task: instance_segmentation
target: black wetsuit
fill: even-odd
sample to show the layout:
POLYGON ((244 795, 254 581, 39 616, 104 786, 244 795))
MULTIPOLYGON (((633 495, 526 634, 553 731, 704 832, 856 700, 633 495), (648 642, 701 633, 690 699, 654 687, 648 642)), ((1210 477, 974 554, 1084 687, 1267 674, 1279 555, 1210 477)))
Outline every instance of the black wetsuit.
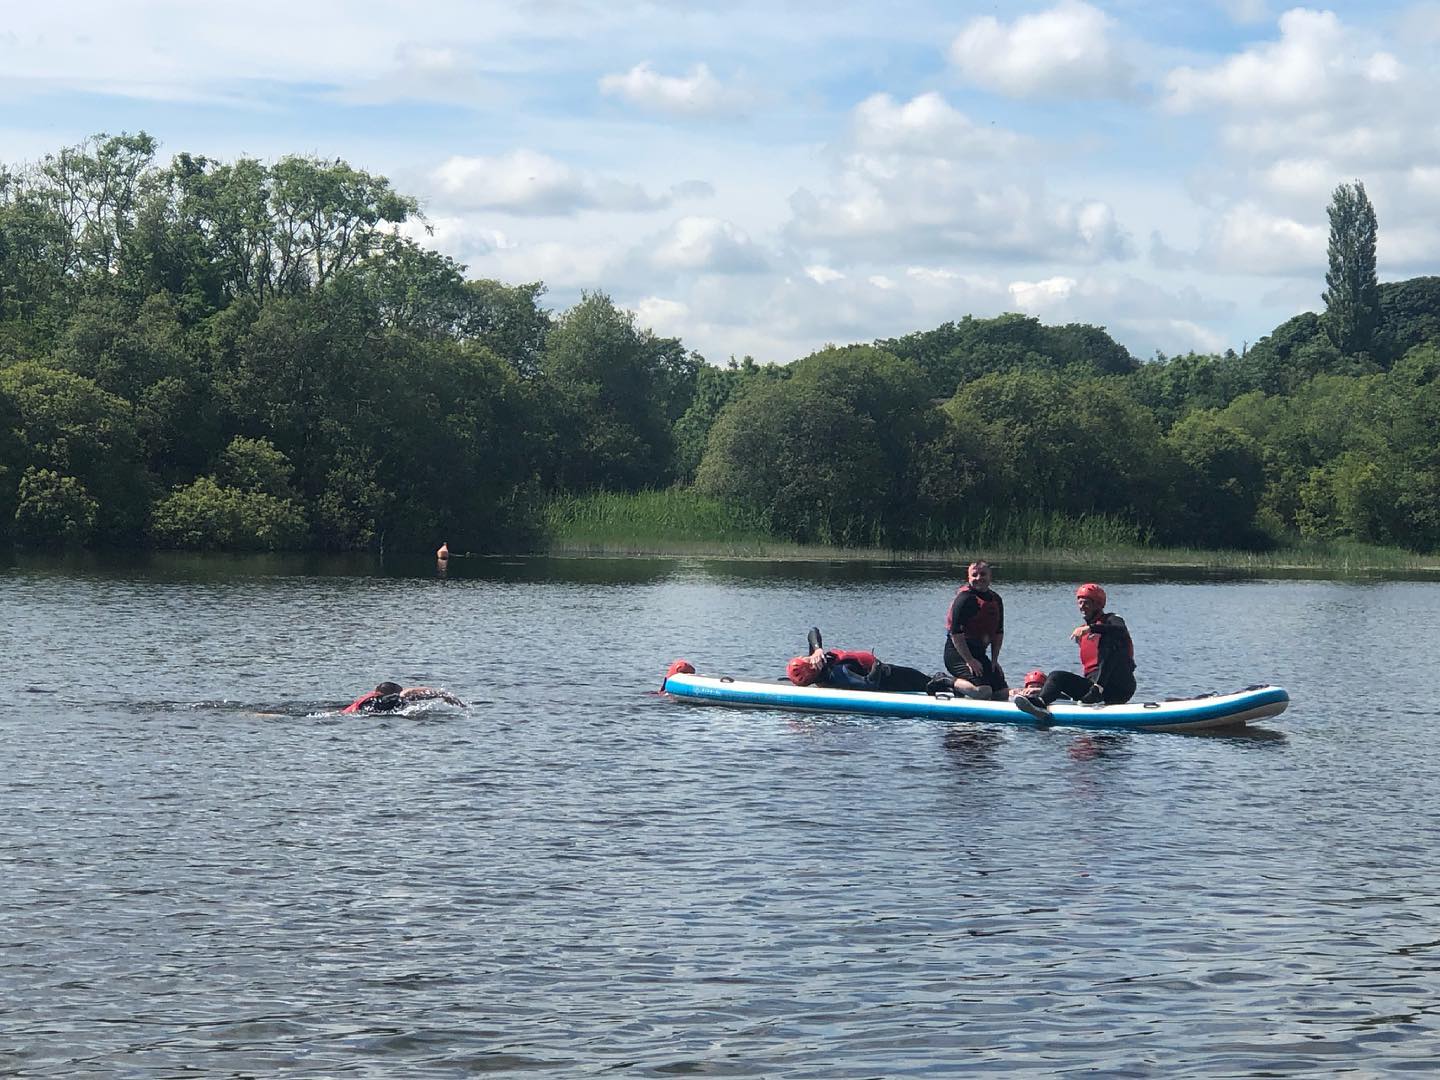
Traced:
POLYGON ((1064 696, 1083 703, 1102 702, 1106 704, 1127 703, 1135 693, 1133 642, 1123 619, 1117 615, 1103 613, 1096 621, 1088 624, 1089 633, 1081 642, 1081 656, 1087 670, 1083 675, 1067 671, 1054 671, 1049 673, 1039 696, 1046 706, 1064 696))

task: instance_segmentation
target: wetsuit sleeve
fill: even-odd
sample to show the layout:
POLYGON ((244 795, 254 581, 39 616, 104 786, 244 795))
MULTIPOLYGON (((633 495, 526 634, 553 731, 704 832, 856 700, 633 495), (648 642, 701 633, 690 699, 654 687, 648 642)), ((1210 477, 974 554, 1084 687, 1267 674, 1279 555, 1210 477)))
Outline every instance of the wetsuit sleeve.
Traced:
POLYGON ((1004 607, 1003 600, 998 593, 994 593, 995 600, 998 610, 998 617, 995 632, 996 635, 1003 635, 1005 631, 1004 616, 1004 607))
POLYGON ((1134 670, 1130 647, 1130 635, 1124 621, 1117 616, 1111 616, 1105 622, 1092 625, 1092 630, 1100 635, 1099 650, 1099 666, 1094 680, 1103 686, 1112 686, 1124 681, 1134 670))

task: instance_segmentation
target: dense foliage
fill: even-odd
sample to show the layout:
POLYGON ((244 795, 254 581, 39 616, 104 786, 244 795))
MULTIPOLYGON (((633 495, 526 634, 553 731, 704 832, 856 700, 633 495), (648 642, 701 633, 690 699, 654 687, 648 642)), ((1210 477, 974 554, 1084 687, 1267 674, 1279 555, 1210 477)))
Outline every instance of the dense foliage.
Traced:
POLYGON ((1433 552, 1440 543, 1440 277, 1374 283, 1374 214, 1360 184, 1336 190, 1325 312, 1296 315, 1242 354, 1162 356, 1141 364, 1098 326, 1046 326, 1026 316, 971 317, 875 344, 829 347, 785 365, 742 360, 714 367, 595 292, 562 313, 544 309, 544 285, 466 280, 461 266, 415 241, 425 229, 416 202, 340 160, 219 161, 183 154, 160 164, 153 139, 143 135, 99 136, 25 167, 0 168, 0 534, 26 546, 148 544, 203 549, 431 547, 444 538, 458 551, 534 545, 570 495, 683 491, 651 513, 720 515, 731 529, 831 544, 965 545, 1003 521, 1088 522, 1153 542, 1260 547, 1291 537, 1350 538, 1433 552))

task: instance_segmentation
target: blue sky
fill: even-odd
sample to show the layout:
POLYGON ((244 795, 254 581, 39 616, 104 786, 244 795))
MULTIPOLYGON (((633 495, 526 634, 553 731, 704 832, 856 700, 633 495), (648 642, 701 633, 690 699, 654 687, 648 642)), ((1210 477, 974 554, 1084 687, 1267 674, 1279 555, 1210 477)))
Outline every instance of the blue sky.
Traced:
POLYGON ((339 156, 419 197, 432 230, 424 239, 482 277, 545 282, 557 310, 595 288, 716 363, 741 354, 783 363, 823 346, 929 329, 947 320, 1019 310, 1049 322, 1101 324, 1138 356, 1243 347, 1298 311, 1318 309, 1324 285, 1327 201, 1337 183, 1363 180, 1378 212, 1381 280, 1440 272, 1439 2, 1292 7, 1255 0, 1203 2, 907 3, 591 3, 587 0, 415 3, 405 11, 376 0, 256 0, 244 6, 76 1, 13 8, 0 26, 0 160, 16 167, 98 132, 149 131, 169 154, 339 156))

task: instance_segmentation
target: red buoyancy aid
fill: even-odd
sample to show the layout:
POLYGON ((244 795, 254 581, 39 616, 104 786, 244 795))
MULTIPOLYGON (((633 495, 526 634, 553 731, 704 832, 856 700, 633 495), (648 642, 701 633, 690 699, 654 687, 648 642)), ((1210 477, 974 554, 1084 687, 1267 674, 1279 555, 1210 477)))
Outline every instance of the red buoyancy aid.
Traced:
POLYGON ((999 596, 993 592, 983 593, 973 589, 967 584, 959 588, 946 615, 946 630, 952 634, 958 630, 968 639, 988 641, 998 632, 1001 622, 1002 605, 999 596), (974 597, 979 609, 957 629, 951 623, 955 610, 967 594, 974 597))
POLYGON ((354 701, 348 706, 342 710, 342 714, 352 714, 359 713, 365 705, 383 696, 377 691, 372 690, 354 701))
POLYGON ((854 661, 862 665, 865 671, 870 671, 878 661, 874 653, 867 651, 835 650, 826 650, 827 659, 834 663, 842 663, 846 661, 854 661))
MULTIPOLYGON (((1079 644, 1080 659, 1084 675, 1088 678, 1093 676, 1100 666, 1100 647, 1103 635, 1092 629, 1080 637, 1079 644)), ((1125 636, 1131 663, 1134 664, 1134 643, 1127 630, 1125 636)), ((1104 622, 1113 617, 1105 613, 1098 621, 1104 622)))

